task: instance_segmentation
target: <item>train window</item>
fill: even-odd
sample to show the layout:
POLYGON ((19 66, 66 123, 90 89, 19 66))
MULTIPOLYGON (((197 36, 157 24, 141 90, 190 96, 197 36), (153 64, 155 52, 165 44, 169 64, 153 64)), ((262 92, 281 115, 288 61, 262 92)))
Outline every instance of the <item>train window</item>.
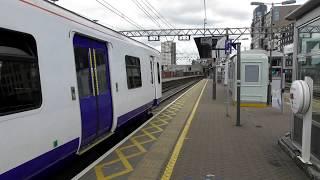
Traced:
POLYGON ((245 82, 258 82, 259 80, 259 65, 245 65, 245 82))
POLYGON ((107 91, 107 84, 106 65, 106 61, 105 57, 106 57, 103 51, 100 51, 96 49, 95 52, 96 61, 97 75, 99 93, 103 93, 107 91))
POLYGON ((153 72, 152 61, 150 61, 150 65, 151 75, 151 84, 153 84, 153 72))
POLYGON ((158 78, 158 82, 160 85, 161 81, 160 83, 161 80, 160 73, 160 67, 158 62, 157 63, 158 78))
POLYGON ((141 73, 140 59, 136 57, 126 55, 125 57, 126 67, 127 77, 127 81, 128 89, 132 89, 134 88, 141 87, 142 86, 141 73))
POLYGON ((79 47, 75 47, 74 49, 76 66, 77 78, 78 85, 79 97, 85 97, 90 96, 93 94, 92 89, 92 83, 90 74, 89 69, 89 52, 88 48, 79 47))
POLYGON ((29 110, 41 107, 42 100, 38 62, 36 43, 35 39, 31 35, 27 34, 4 29, 0 29, 0 116, 29 110))

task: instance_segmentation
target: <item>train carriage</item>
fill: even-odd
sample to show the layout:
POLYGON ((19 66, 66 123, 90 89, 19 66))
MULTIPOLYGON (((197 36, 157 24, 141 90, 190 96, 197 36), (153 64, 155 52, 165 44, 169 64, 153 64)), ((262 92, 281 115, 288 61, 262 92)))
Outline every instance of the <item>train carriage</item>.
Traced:
POLYGON ((150 108, 158 103, 161 96, 161 67, 158 51, 137 41, 126 37, 114 31, 46 1, 30 0, 2 0, 0 8, 0 133, 0 179, 22 179, 29 178, 72 154, 80 154, 106 138, 119 127, 142 113, 147 112, 150 108))

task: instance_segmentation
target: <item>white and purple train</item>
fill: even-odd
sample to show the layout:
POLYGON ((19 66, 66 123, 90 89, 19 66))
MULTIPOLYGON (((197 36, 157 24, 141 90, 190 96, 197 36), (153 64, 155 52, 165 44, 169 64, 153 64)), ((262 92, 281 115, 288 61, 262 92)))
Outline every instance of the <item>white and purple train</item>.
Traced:
POLYGON ((154 49, 76 14, 48 2, 39 0, 1 0, 0 5, 0 135, 0 179, 26 179, 32 177, 70 155, 81 154, 109 136, 120 126, 137 116, 150 110, 154 105, 158 104, 161 97, 161 77, 159 57, 159 52, 154 49))

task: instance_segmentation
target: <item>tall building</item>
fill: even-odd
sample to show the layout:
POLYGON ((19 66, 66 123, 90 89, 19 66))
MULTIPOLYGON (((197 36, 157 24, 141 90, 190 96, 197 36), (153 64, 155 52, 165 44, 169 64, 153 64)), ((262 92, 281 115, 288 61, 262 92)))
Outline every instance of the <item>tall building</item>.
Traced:
MULTIPOLYGON (((271 12, 266 12, 266 5, 260 5, 254 10, 252 22, 251 27, 252 29, 251 38, 252 36, 251 49, 259 49, 270 50, 271 46, 271 35, 270 31, 271 23, 271 12)), ((284 33, 274 33, 273 36, 274 40, 273 49, 274 50, 282 51, 284 46, 293 43, 293 32, 286 30, 292 30, 293 25, 293 21, 289 21, 285 19, 288 14, 299 7, 299 5, 290 5, 286 6, 274 6, 273 11, 273 29, 282 29, 284 33)))
POLYGON ((267 12, 267 6, 265 5, 260 5, 254 9, 252 22, 251 26, 252 30, 251 37, 252 38, 251 49, 263 49, 263 39, 266 38, 264 34, 263 33, 264 29, 263 28, 265 25, 265 16, 267 12))
POLYGON ((272 68, 272 75, 273 79, 281 78, 281 68, 285 74, 285 79, 287 83, 291 83, 292 75, 292 65, 293 57, 292 59, 293 49, 291 48, 293 45, 293 34, 294 22, 288 20, 284 18, 301 5, 275 6, 274 7, 272 16, 270 11, 268 13, 265 5, 260 5, 254 10, 253 14, 253 18, 251 26, 252 30, 251 36, 252 38, 251 45, 251 49, 262 49, 268 51, 272 49, 273 53, 271 62, 272 68), (274 29, 273 33, 271 35, 271 22, 274 29), (273 46, 271 45, 273 41, 273 46))
POLYGON ((161 43, 161 57, 162 65, 167 65, 176 64, 176 43, 172 41, 166 41, 161 43))

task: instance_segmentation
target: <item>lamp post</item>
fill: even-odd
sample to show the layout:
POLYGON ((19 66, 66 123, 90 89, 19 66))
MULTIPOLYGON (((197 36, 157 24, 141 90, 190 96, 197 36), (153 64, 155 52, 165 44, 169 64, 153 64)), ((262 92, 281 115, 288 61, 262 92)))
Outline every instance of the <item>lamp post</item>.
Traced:
POLYGON ((260 5, 271 5, 270 13, 271 17, 270 32, 270 40, 269 57, 269 80, 267 96, 267 104, 270 105, 271 103, 271 91, 272 73, 272 52, 274 48, 273 28, 273 16, 274 12, 273 12, 275 3, 276 4, 283 5, 293 4, 296 3, 296 0, 285 0, 287 1, 283 1, 278 3, 271 2, 273 3, 255 2, 251 2, 251 5, 259 6, 260 5))

